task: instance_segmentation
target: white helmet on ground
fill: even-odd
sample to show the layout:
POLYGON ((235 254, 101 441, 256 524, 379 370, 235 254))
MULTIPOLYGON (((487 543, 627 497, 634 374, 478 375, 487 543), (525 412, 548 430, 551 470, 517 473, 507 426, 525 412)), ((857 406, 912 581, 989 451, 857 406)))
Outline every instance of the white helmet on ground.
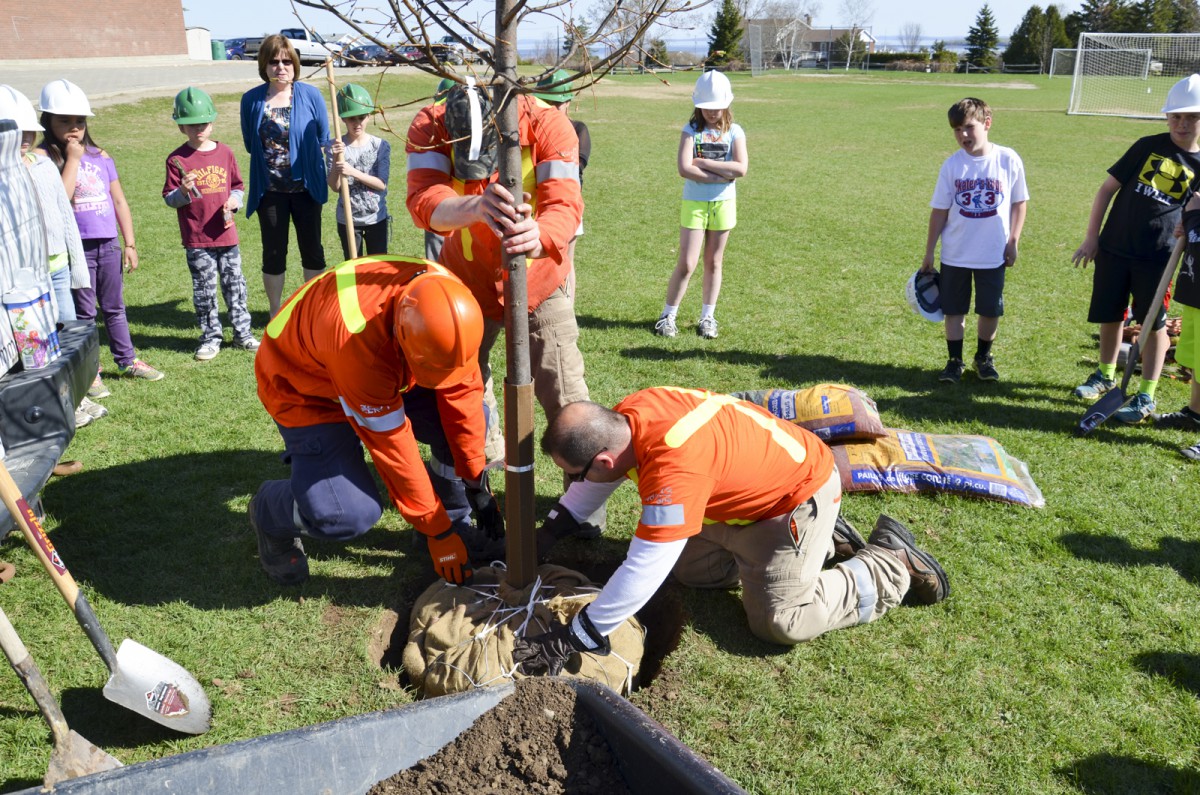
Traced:
POLYGON ((694 107, 702 109, 723 109, 728 108, 734 98, 730 82, 726 75, 716 70, 711 70, 703 73, 696 83, 692 96, 694 107))
POLYGON ((937 271, 923 272, 919 270, 907 282, 905 292, 906 298, 912 309, 925 319, 934 322, 939 322, 945 319, 941 305, 939 284, 941 279, 937 271))
POLYGON ((44 129, 38 122, 36 114, 30 101, 18 90, 6 84, 1 84, 0 89, 0 119, 13 119, 21 132, 36 132, 44 129))
POLYGON ((61 115, 84 116, 94 116, 86 95, 78 86, 65 79, 58 79, 46 84, 41 91, 39 105, 41 111, 61 115))
POLYGON ((1200 112, 1200 74, 1193 74, 1180 80, 1169 90, 1165 104, 1161 111, 1165 114, 1174 113, 1191 113, 1200 112))

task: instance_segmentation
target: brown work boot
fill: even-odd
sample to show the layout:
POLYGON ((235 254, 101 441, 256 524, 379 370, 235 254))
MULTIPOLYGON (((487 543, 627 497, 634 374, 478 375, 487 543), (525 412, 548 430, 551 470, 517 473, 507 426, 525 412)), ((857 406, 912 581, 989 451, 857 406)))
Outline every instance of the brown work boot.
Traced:
POLYGON ((833 541, 834 549, 833 556, 825 563, 826 567, 830 567, 846 561, 854 557, 857 552, 866 546, 866 542, 858 531, 843 515, 838 514, 833 531, 833 541))
POLYGON ((910 573, 911 581, 909 591, 905 594, 902 604, 909 604, 933 605, 943 600, 950 594, 949 580, 945 572, 932 555, 918 548, 913 535, 904 525, 892 518, 881 514, 867 543, 889 551, 901 561, 910 573))

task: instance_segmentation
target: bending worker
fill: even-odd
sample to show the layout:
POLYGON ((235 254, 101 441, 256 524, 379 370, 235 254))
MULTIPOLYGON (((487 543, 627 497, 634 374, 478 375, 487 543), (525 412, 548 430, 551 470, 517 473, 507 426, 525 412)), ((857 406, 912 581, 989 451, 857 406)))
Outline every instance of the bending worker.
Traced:
POLYGON ((450 582, 460 583, 469 577, 469 549, 503 535, 503 521, 484 471, 485 422, 481 381, 476 355, 483 328, 479 307, 462 282, 444 269, 425 260, 387 256, 353 259, 303 285, 269 323, 255 362, 259 398, 277 424, 285 444, 284 461, 291 464, 291 479, 265 481, 248 505, 249 519, 256 532, 262 566, 272 580, 285 585, 299 584, 308 578, 308 565, 300 536, 346 542, 369 531, 381 517, 382 502, 361 450, 365 445, 400 514, 426 538, 436 572, 450 582), (466 481, 435 476, 432 482, 418 452, 417 440, 430 444, 432 453, 466 481), (470 522, 470 506, 475 506, 480 528, 470 522))
POLYGON ((567 406, 543 437, 542 447, 574 482, 563 501, 603 501, 626 477, 636 482, 643 509, 627 557, 597 597, 567 625, 557 625, 544 634, 519 640, 513 656, 523 674, 557 673, 574 652, 607 653, 607 635, 642 607, 670 573, 683 585, 700 588, 743 588, 742 600, 752 633, 767 642, 789 645, 807 641, 830 630, 871 622, 902 602, 933 605, 949 595, 948 578, 933 556, 917 548, 912 534, 901 524, 882 515, 865 546, 830 568, 823 568, 834 557, 834 530, 840 506, 840 481, 829 448, 812 433, 775 417, 761 407, 729 396, 691 389, 659 387, 633 393, 611 410, 587 401, 567 406))

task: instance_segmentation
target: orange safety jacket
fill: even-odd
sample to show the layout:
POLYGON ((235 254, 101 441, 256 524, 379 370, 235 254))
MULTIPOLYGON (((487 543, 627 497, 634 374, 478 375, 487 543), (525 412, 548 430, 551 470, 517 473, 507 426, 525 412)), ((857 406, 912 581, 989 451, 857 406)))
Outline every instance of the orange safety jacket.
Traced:
MULTIPOLYGON (((405 286, 421 272, 444 269, 426 260, 389 256, 351 260, 311 280, 294 293, 268 325, 255 361, 258 396, 276 423, 289 428, 349 421, 370 454, 400 514, 419 531, 431 536, 449 528, 449 519, 429 480, 409 421, 405 418, 403 394, 417 384, 394 334, 395 302, 405 286)), ((467 382, 435 391, 437 408, 453 455, 457 475, 476 480, 485 467, 484 446, 483 382, 476 369, 467 382)))
POLYGON ((637 466, 627 474, 637 484, 643 508, 635 535, 650 542, 671 542, 699 534, 704 523, 747 524, 785 514, 809 499, 827 482, 834 468, 833 454, 824 442, 810 432, 774 416, 761 407, 726 395, 674 387, 655 387, 631 394, 614 408, 629 420, 637 466))
MULTIPOLYGON (((568 118, 556 109, 531 96, 523 95, 518 99, 520 140, 522 153, 522 190, 530 194, 545 256, 527 262, 527 284, 528 305, 530 312, 563 284, 572 264, 567 258, 568 245, 579 226, 584 211, 579 178, 578 139, 568 118)), ((417 228, 433 231, 430 224, 434 211, 440 203, 452 197, 481 195, 498 174, 487 180, 461 181, 453 178, 452 147, 444 122, 446 107, 444 103, 425 107, 416 116, 409 129, 407 143, 407 206, 417 228)), ((508 272, 503 268, 501 241, 486 223, 478 222, 447 235, 440 261, 463 280, 477 300, 485 317, 503 321, 504 283, 508 272)))

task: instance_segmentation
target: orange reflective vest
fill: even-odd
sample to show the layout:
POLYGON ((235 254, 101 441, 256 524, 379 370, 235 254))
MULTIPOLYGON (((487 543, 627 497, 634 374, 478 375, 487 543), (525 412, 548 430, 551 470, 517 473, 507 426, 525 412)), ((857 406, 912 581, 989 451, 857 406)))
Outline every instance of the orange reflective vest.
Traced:
MULTIPOLYGON (((404 414, 403 396, 416 382, 394 335, 395 302, 402 289, 419 273, 441 267, 420 259, 389 256, 353 259, 307 282, 289 298, 269 324, 254 362, 259 398, 276 423, 290 428, 349 421, 366 447, 398 510, 420 532, 437 535, 449 526, 449 520, 429 481, 411 426, 404 414)), ((435 392, 440 418, 460 476, 477 479, 484 469, 483 383, 476 370, 468 382, 435 392)))
POLYGON ((748 524, 786 513, 803 503, 828 481, 834 467, 832 451, 812 433, 774 416, 759 406, 723 394, 673 387, 655 387, 631 394, 614 408, 629 419, 637 465, 628 475, 637 484, 643 508, 635 535, 649 541, 670 542, 698 534, 704 523, 748 524))
MULTIPOLYGON (((528 308, 532 311, 564 282, 571 265, 567 257, 568 245, 578 228, 584 211, 579 178, 578 139, 568 118, 558 110, 531 96, 521 96, 518 101, 523 191, 530 194, 545 256, 527 262, 528 308)), ((436 206, 450 197, 481 195, 498 174, 487 180, 463 182, 453 178, 452 149, 444 121, 445 103, 424 107, 411 123, 407 141, 407 206, 416 226, 430 231, 430 221, 436 206)), ((481 221, 447 235, 440 262, 461 278, 478 301, 485 318, 503 320, 504 281, 508 273, 502 266, 501 240, 481 221)))

